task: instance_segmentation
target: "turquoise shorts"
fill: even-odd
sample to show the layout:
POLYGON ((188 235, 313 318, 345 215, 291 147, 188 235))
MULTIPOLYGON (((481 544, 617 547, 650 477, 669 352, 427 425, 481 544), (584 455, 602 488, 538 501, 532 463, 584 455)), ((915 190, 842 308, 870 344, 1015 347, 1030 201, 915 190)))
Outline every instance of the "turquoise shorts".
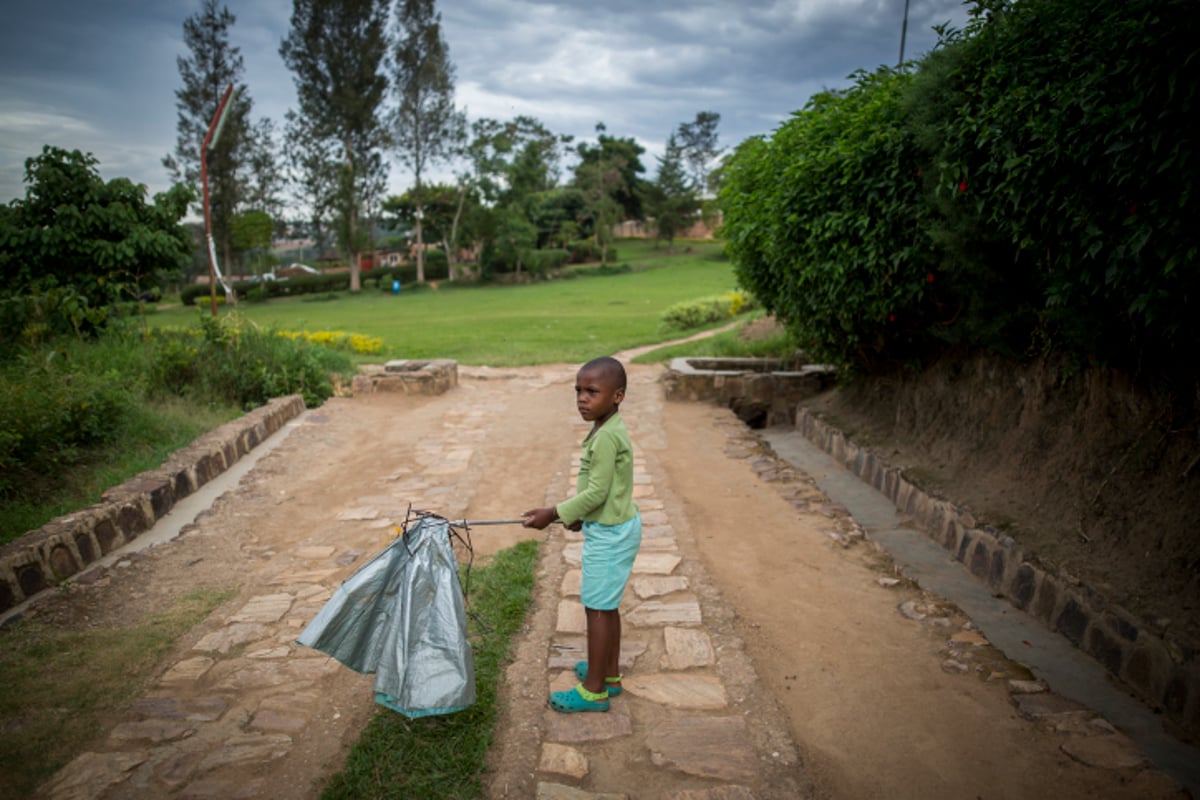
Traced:
POLYGON ((629 520, 616 525, 605 525, 593 522, 584 522, 583 533, 581 602, 586 608, 596 610, 613 610, 619 607, 642 537, 642 525, 639 513, 629 520))

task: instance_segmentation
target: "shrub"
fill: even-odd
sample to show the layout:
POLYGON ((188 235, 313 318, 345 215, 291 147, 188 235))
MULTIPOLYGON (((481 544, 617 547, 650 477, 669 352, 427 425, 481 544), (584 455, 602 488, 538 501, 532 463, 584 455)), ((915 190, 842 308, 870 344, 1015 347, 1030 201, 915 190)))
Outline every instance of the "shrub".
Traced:
POLYGON ((273 397, 299 392, 310 407, 321 404, 333 394, 332 374, 352 372, 352 365, 344 352, 310 343, 301 337, 291 338, 250 324, 236 314, 215 318, 200 314, 199 329, 155 329, 150 336, 150 373, 153 377, 151 391, 158 394, 190 395, 228 403, 247 409, 263 404, 273 397))
POLYGON ((119 436, 123 420, 135 401, 141 377, 123 374, 116 369, 96 370, 86 363, 82 364, 66 350, 40 349, 25 354, 6 366, 0 374, 0 496, 8 496, 13 489, 34 476, 52 479, 57 471, 79 462, 87 448, 113 441, 119 436))
POLYGON ((747 293, 736 290, 721 295, 706 297, 675 304, 666 309, 661 316, 663 330, 687 330, 722 321, 754 309, 757 305, 753 297, 747 293))

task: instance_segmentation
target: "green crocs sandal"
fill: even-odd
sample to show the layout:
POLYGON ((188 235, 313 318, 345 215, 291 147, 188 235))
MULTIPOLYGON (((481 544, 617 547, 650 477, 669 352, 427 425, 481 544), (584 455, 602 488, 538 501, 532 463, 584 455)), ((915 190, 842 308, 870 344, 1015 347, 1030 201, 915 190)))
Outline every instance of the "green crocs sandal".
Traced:
POLYGON ((561 692, 555 692, 550 695, 549 704, 553 710, 564 713, 585 712, 607 712, 610 706, 607 693, 593 694, 579 684, 573 689, 561 692))
MULTIPOLYGON (((607 689, 609 697, 615 697, 621 694, 623 690, 621 686, 612 684, 622 681, 622 676, 618 676, 605 679, 607 689)), ((581 682, 586 680, 588 666, 587 661, 580 661, 575 664, 574 673, 581 682)))

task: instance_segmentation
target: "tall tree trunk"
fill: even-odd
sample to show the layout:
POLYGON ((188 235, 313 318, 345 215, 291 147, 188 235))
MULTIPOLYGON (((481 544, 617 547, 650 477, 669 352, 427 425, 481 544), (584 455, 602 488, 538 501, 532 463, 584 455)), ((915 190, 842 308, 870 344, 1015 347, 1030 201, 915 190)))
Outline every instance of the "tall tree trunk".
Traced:
POLYGON ((350 140, 348 136, 345 143, 347 166, 347 194, 346 207, 348 211, 347 218, 347 247, 350 257, 350 291, 355 293, 361 291, 361 278, 360 273, 358 236, 359 212, 356 194, 355 167, 353 152, 350 140))

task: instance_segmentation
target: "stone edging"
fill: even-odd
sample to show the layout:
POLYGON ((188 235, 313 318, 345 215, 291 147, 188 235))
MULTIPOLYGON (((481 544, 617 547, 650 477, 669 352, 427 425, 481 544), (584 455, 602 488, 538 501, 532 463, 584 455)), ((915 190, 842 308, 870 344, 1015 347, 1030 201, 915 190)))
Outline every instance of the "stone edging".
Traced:
POLYGON ((34 595, 84 570, 87 566, 142 534, 178 502, 232 466, 236 461, 306 409, 301 395, 293 395, 276 399, 197 438, 193 443, 172 453, 159 469, 146 471, 103 493, 101 502, 56 519, 0 547, 0 612, 6 611, 34 595))
POLYGON ((796 410, 796 430, 866 483, 880 491, 932 539, 942 545, 995 593, 1062 635, 1101 664, 1151 707, 1164 711, 1169 718, 1193 735, 1200 735, 1200 664, 1192 648, 1159 637, 1138 619, 1084 583, 1052 573, 1015 540, 987 527, 980 527, 970 513, 945 500, 931 496, 866 447, 856 445, 802 406, 796 410))

